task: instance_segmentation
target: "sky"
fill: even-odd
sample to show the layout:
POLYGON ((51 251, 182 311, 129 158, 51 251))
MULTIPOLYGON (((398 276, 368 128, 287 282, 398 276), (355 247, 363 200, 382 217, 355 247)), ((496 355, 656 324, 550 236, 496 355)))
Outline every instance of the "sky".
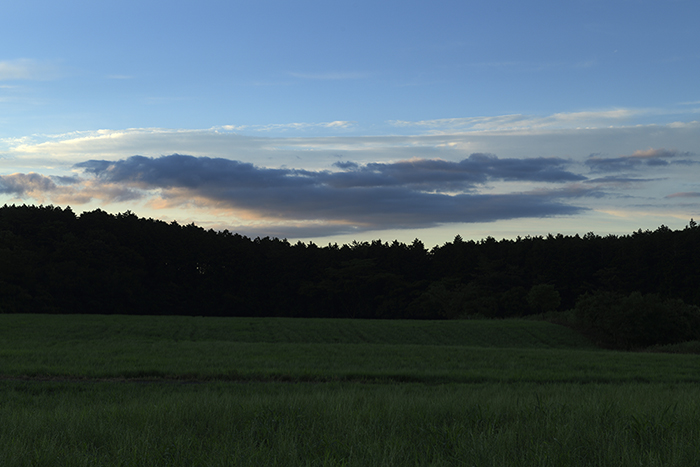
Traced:
POLYGON ((368 1, 65 1, 5 0, 0 38, 0 203, 69 206, 77 213, 98 209, 235 232, 252 237, 277 237, 321 244, 376 240, 410 242, 416 237, 429 246, 445 244, 459 234, 464 240, 557 234, 626 234, 665 225, 677 230, 700 216, 700 8, 698 0, 368 1))

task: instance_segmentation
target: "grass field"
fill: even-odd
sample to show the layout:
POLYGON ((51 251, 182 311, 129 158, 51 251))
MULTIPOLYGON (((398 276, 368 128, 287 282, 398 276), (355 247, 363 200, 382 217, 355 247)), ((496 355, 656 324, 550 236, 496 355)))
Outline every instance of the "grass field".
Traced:
POLYGON ((570 329, 538 321, 390 321, 38 315, 0 315, 0 465, 346 465, 351 466, 391 465, 540 466, 574 465, 673 466, 697 465, 700 454, 700 356, 600 351, 570 329))

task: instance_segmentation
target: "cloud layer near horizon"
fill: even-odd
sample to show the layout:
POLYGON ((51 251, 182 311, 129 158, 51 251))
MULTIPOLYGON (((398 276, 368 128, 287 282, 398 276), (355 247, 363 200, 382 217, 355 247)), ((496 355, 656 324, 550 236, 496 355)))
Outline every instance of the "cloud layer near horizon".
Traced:
MULTIPOLYGON (((0 194, 7 203, 28 200, 87 209, 132 210, 142 215, 225 228, 252 235, 306 239, 381 230, 435 228, 432 232, 465 231, 488 221, 488 231, 517 224, 505 222, 491 228, 493 222, 525 218, 516 225, 548 225, 558 229, 566 221, 570 230, 585 232, 591 229, 591 218, 633 219, 658 213, 657 219, 698 217, 700 184, 694 174, 700 161, 696 148, 700 122, 612 128, 515 131, 480 131, 407 135, 361 135, 258 137, 221 130, 178 130, 154 129, 104 130, 46 137, 42 142, 37 136, 1 140, 6 148, 0 155, 5 175, 0 175, 0 194)), ((533 232, 533 228, 518 228, 518 233, 533 232)))
POLYGON ((387 163, 358 164, 350 161, 335 163, 335 170, 312 170, 281 168, 265 168, 234 160, 174 154, 155 158, 136 156, 116 161, 90 160, 75 164, 75 168, 83 171, 83 176, 55 177, 32 173, 0 176, 0 193, 41 200, 56 200, 81 204, 95 198, 105 202, 145 199, 160 206, 196 206, 203 208, 229 209, 241 218, 299 222, 306 221, 337 225, 339 231, 346 229, 372 230, 390 228, 421 228, 447 223, 489 222, 504 219, 569 215, 582 212, 585 208, 564 203, 560 199, 572 196, 574 191, 551 190, 490 194, 477 192, 488 183, 505 182, 557 184, 583 181, 587 177, 565 170, 571 162, 561 158, 501 159, 493 155, 475 153, 458 162, 435 159, 417 159, 387 163))

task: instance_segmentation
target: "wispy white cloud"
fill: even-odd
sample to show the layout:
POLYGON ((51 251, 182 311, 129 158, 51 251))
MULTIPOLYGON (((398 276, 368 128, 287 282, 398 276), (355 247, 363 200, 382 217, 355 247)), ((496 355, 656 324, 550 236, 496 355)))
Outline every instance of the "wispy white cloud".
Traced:
POLYGON ((455 118, 450 118, 416 121, 406 121, 396 120, 387 122, 396 127, 413 127, 426 128, 434 132, 473 131, 489 131, 493 132, 506 131, 540 130, 553 129, 592 128, 606 127, 612 124, 621 125, 633 117, 649 113, 649 110, 637 109, 610 109, 608 110, 559 113, 543 117, 517 114, 487 117, 455 118))
POLYGON ((514 72, 531 73, 536 72, 556 70, 577 69, 588 69, 597 66, 599 62, 597 58, 589 58, 576 61, 569 60, 567 61, 538 61, 516 60, 486 61, 466 63, 465 66, 475 69, 483 69, 500 70, 514 72))
POLYGON ((145 98, 145 102, 150 105, 155 105, 170 104, 176 102, 184 102, 190 100, 190 98, 185 96, 151 96, 145 98))
POLYGON ((303 122, 278 124, 256 125, 225 125, 215 128, 231 131, 251 131, 262 132, 285 131, 301 131, 311 129, 347 129, 354 126, 356 122, 348 121, 342 121, 338 121, 314 123, 303 122))
POLYGON ((700 198, 700 192, 677 192, 679 193, 674 193, 666 196, 666 198, 700 198))
POLYGON ((574 64, 575 69, 576 68, 585 69, 592 68, 598 65, 598 60, 596 59, 588 59, 590 60, 586 60, 580 61, 574 64))
MULTIPOLYGON (((700 122, 677 122, 665 125, 608 126, 582 130, 571 128, 535 128, 512 131, 464 130, 464 118, 424 121, 425 126, 401 128, 409 134, 362 135, 355 122, 343 121, 270 125, 225 125, 207 129, 134 128, 130 129, 86 131, 52 135, 32 135, 0 140, 0 171, 30 171, 40 167, 63 167, 67 170, 74 163, 94 158, 113 160, 126 158, 137 154, 152 157, 176 153, 251 161, 267 167, 293 166, 310 169, 328 167, 340 160, 352 160, 359 163, 405 160, 410 158, 460 160, 472 153, 492 153, 502 157, 569 157, 583 164, 595 153, 599 159, 617 158, 632 154, 642 148, 673 148, 680 153, 696 151, 700 132, 700 122), (440 131, 415 131, 430 125, 443 125, 440 131), (450 131, 445 128, 454 122, 456 128, 450 131)), ((493 128, 503 128, 504 123, 515 116, 492 117, 493 128)), ((678 157, 673 161, 682 161, 684 157, 678 157)), ((492 125, 488 118, 484 125, 492 125)))
POLYGON ((353 80, 364 79, 370 76, 372 74, 365 72, 333 72, 311 73, 289 72, 289 75, 296 78, 311 80, 353 80))
POLYGON ((557 66, 557 64, 550 62, 532 62, 517 60, 506 60, 502 61, 493 61, 471 62, 466 65, 472 68, 489 69, 507 69, 530 70, 540 70, 557 66))
POLYGON ((0 61, 0 81, 37 80, 49 80, 56 79, 59 75, 59 68, 54 62, 39 61, 31 59, 15 59, 17 60, 0 61))

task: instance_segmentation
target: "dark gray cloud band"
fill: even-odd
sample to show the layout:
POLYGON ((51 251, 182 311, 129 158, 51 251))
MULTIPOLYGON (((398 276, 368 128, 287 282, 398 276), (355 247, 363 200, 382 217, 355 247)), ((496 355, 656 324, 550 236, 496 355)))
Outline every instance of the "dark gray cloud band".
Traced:
POLYGON ((479 186, 492 181, 509 181, 558 183, 585 180, 584 177, 565 170, 570 161, 556 158, 500 159, 493 155, 475 154, 459 162, 420 159, 390 163, 373 163, 364 165, 348 162, 335 164, 339 171, 313 171, 283 168, 261 168, 249 163, 219 158, 197 157, 176 154, 157 158, 137 156, 114 162, 98 160, 87 161, 75 165, 105 183, 123 185, 144 190, 160 190, 161 197, 175 204, 180 200, 196 197, 214 202, 218 205, 257 213, 261 217, 283 221, 322 221, 361 226, 366 229, 427 227, 445 223, 486 222, 504 219, 569 215, 581 212, 583 208, 561 203, 552 192, 499 194, 489 195, 472 192, 479 186))
POLYGON ((631 155, 607 158, 596 154, 590 156, 585 163, 593 172, 618 172, 635 170, 646 167, 663 167, 673 165, 694 165, 700 163, 693 159, 694 154, 687 152, 682 152, 674 150, 660 149, 651 149, 644 151, 637 151, 631 155))
POLYGON ((495 156, 487 154, 476 153, 461 161, 457 162, 432 159, 420 159, 390 163, 372 163, 360 166, 352 162, 335 163, 335 166, 346 171, 341 173, 331 173, 327 181, 330 185, 340 187, 367 186, 391 186, 398 185, 437 191, 467 189, 474 185, 498 180, 503 181, 565 182, 585 180, 583 176, 564 170, 565 166, 571 164, 567 160, 558 158, 500 159, 495 156))
POLYGON ((156 158, 137 156, 114 162, 93 159, 74 166, 111 182, 128 182, 141 183, 146 186, 198 188, 204 183, 240 187, 261 187, 295 185, 324 185, 337 188, 358 188, 406 186, 416 189, 421 188, 431 191, 450 191, 458 186, 462 189, 492 181, 570 182, 586 180, 586 177, 564 170, 569 161, 557 158, 502 159, 486 154, 473 154, 468 158, 458 162, 439 160, 420 159, 390 163, 371 163, 361 166, 353 162, 339 162, 334 165, 343 171, 312 171, 297 169, 274 169, 257 167, 249 163, 220 158, 197 157, 175 154, 156 158))

